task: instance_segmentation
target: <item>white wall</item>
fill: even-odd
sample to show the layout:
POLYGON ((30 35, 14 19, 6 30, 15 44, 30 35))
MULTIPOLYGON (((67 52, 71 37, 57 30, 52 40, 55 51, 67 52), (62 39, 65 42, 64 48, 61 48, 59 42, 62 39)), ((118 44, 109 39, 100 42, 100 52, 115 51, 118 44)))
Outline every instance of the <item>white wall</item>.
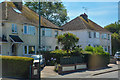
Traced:
MULTIPOLYGON (((102 32, 99 32, 100 33, 100 37, 99 38, 94 38, 94 32, 97 32, 92 30, 84 29, 84 30, 63 31, 63 33, 62 34, 70 32, 69 33, 72 33, 75 34, 77 37, 79 37, 79 42, 77 43, 77 45, 81 45, 84 50, 85 47, 88 46, 89 44, 94 47, 94 45, 100 45, 103 46, 104 49, 104 46, 107 46, 107 50, 108 50, 108 46, 110 46, 110 54, 112 54, 112 52, 111 52, 111 35, 110 35, 110 40, 107 39, 103 39, 101 38, 102 37, 102 34, 105 34, 105 33, 102 32), (89 38, 89 35, 88 32, 91 32, 92 35, 92 38, 89 38)), ((107 32, 106 34, 108 34, 107 32)), ((108 36, 107 36, 108 37, 108 36)), ((108 51, 107 52, 108 52, 108 51)))

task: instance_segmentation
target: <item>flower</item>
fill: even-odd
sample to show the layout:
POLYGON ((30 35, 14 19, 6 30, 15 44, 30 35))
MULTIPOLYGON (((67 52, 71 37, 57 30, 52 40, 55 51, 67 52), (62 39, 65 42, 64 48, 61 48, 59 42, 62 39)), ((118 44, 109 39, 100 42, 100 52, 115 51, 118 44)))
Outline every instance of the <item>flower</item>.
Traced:
POLYGON ((56 60, 56 58, 53 59, 56 60))
POLYGON ((48 62, 50 62, 49 59, 48 62))
POLYGON ((53 60, 53 58, 50 59, 53 60))

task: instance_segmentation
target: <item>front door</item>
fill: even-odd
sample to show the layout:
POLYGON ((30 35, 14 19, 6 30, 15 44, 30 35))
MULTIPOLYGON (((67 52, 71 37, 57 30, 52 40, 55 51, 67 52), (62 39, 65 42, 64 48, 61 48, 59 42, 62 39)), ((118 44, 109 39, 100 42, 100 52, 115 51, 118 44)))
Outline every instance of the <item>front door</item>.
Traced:
POLYGON ((17 55, 17 50, 16 46, 18 45, 14 44, 12 46, 12 55, 15 56, 17 55))

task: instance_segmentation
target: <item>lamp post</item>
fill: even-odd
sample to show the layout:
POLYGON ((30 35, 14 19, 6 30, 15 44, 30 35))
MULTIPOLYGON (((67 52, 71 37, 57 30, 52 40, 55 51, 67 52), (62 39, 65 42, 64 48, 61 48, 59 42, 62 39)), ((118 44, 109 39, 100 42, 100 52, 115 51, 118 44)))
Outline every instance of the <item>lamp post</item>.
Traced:
MULTIPOLYGON (((41 44, 41 14, 40 13, 41 9, 40 4, 40 0, 39 1, 39 53, 40 55, 41 44)), ((40 63, 40 56, 39 57, 39 80, 40 80, 41 72, 40 73, 41 68, 40 63)))

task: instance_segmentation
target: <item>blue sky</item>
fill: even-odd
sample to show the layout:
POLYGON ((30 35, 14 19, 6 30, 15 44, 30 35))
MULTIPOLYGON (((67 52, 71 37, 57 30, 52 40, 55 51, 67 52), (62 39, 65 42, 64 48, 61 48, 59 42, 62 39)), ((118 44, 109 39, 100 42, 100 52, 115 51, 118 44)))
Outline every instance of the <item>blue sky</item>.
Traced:
POLYGON ((116 2, 63 2, 63 3, 66 8, 68 12, 68 16, 70 17, 70 20, 74 19, 76 17, 85 12, 86 13, 88 14, 88 18, 92 20, 103 27, 109 24, 113 23, 118 20, 118 3, 116 2), (83 7, 87 8, 87 11, 86 11, 81 7, 83 7))
MULTIPOLYGON (((68 14, 68 15, 70 18, 70 20, 69 21, 75 18, 81 14, 85 12, 86 13, 87 13, 89 19, 90 19, 98 24, 103 27, 109 24, 113 23, 118 20, 118 2, 66 2, 68 1, 64 2, 63 3, 67 10, 68 14), (83 7, 87 8, 87 12, 82 8, 83 7)), ((0 2, 3 1, 5 0, 0 0, 0 2)))

